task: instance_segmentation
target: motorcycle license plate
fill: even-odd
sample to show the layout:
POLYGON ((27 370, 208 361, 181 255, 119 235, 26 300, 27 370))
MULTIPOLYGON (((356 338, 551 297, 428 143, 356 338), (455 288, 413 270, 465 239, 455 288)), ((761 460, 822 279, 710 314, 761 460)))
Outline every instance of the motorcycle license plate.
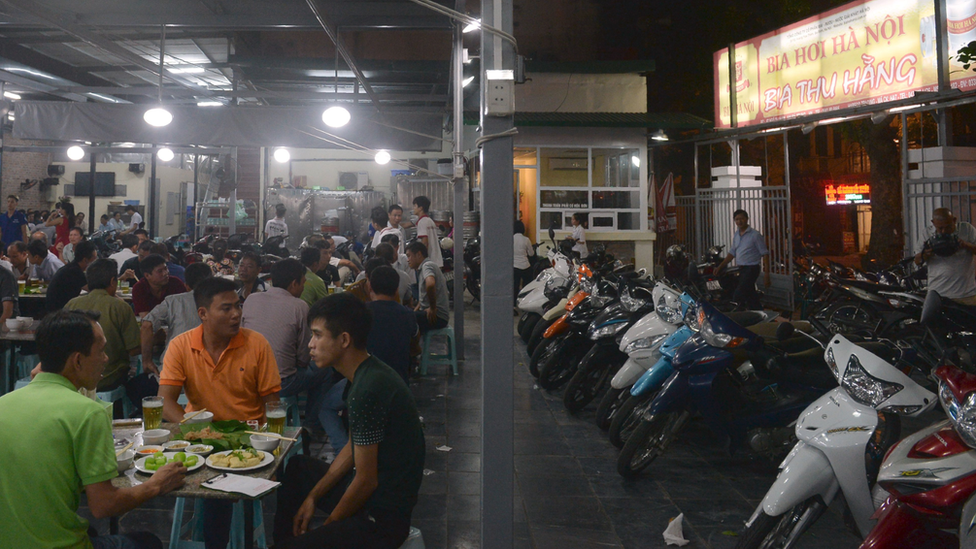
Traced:
POLYGON ((707 283, 707 290, 711 291, 715 291, 723 289, 722 288, 720 282, 717 280, 708 280, 707 283))

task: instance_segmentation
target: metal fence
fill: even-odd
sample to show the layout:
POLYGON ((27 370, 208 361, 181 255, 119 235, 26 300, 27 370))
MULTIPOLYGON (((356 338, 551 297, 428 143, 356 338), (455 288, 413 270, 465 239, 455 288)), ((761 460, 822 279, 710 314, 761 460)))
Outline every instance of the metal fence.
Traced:
POLYGON ((676 196, 677 227, 675 231, 661 232, 657 233, 655 258, 658 264, 663 265, 666 251, 671 245, 678 244, 684 245, 689 253, 697 257, 695 231, 695 196, 676 196))
POLYGON ((976 181, 971 177, 957 177, 955 178, 940 178, 910 179, 905 182, 905 220, 906 232, 905 247, 906 255, 916 253, 920 250, 923 242, 934 233, 930 221, 934 209, 942 207, 950 209, 959 221, 972 223, 976 217, 976 181))

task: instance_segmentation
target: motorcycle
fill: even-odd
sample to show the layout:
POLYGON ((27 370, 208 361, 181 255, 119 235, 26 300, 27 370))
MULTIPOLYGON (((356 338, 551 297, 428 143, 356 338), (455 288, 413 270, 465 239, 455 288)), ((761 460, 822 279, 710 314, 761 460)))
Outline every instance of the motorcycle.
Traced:
POLYGON ((788 355, 788 373, 769 372, 744 364, 737 368, 733 349, 741 349, 754 356, 752 363, 763 363, 781 353, 765 346, 762 337, 736 323, 706 302, 698 305, 698 332, 678 349, 673 360, 674 372, 664 384, 621 451, 617 465, 618 473, 628 479, 636 476, 664 452, 693 412, 701 412, 712 431, 721 436, 729 435, 731 453, 746 443, 756 452, 772 455, 791 444, 792 432, 788 427, 802 410, 819 395, 836 384, 819 355, 801 352, 788 355))
POLYGON ((463 250, 464 267, 465 287, 472 296, 480 300, 481 278, 480 237, 476 237, 466 241, 463 250))
MULTIPOLYGON (((547 253, 546 262, 539 260, 538 265, 550 265, 537 274, 533 281, 522 288, 518 295, 517 308, 523 312, 517 326, 517 330, 524 343, 528 342, 535 325, 547 310, 543 307, 546 302, 542 293, 548 281, 555 277, 562 278, 570 278, 573 270, 573 263, 569 256, 557 247, 555 241, 555 223, 549 227, 549 236, 552 246, 547 253)), ((533 350, 529 350, 530 355, 533 350)))
POLYGON ((875 507, 871 486, 875 480, 884 455, 900 436, 900 416, 916 417, 936 405, 935 395, 916 383, 904 373, 914 359, 914 351, 887 341, 854 343, 841 335, 834 335, 824 349, 824 359, 840 386, 828 392, 810 405, 796 421, 795 432, 798 442, 779 466, 779 474, 762 501, 748 521, 736 547, 740 549, 792 547, 803 533, 818 519, 837 496, 842 494, 856 530, 863 536, 869 532, 875 507))

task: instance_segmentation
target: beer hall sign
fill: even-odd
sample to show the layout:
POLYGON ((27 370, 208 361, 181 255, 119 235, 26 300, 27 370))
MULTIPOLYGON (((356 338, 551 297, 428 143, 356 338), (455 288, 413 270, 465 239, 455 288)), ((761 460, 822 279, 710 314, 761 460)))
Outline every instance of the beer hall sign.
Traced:
POLYGON ((870 184, 841 184, 829 183, 825 185, 825 195, 826 205, 870 204, 870 184))
MULTIPOLYGON (((745 126, 854 107, 910 98, 915 91, 936 91, 938 84, 934 5, 933 0, 860 0, 736 45, 734 49, 734 75, 730 84, 729 49, 714 53, 715 103, 716 128, 731 127, 731 86, 735 85, 737 126, 745 126)), ((951 57, 961 47, 976 39, 976 0, 947 0, 948 49, 951 57)), ((976 88, 976 73, 951 63, 950 74, 952 87, 967 90, 976 88)))

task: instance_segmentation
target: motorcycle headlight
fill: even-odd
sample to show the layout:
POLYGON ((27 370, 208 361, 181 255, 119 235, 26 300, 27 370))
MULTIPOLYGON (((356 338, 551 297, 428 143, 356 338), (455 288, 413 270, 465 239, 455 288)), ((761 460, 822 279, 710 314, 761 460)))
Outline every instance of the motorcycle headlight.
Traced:
POLYGON ((637 351, 648 349, 657 349, 670 334, 659 334, 659 335, 642 338, 634 340, 627 344, 623 352, 626 354, 630 354, 637 351))
POLYGON ((899 384, 878 379, 866 372, 856 355, 851 354, 841 385, 848 394, 856 401, 867 406, 876 407, 904 388, 899 384))
POLYGON ((642 299, 632 297, 629 291, 624 291, 621 295, 621 303, 624 309, 629 312, 635 312, 646 304, 646 301, 642 299))
POLYGON ((661 319, 670 324, 677 324, 681 322, 682 316, 680 309, 669 307, 667 304, 665 296, 661 296, 656 306, 656 312, 661 319))
POLYGON ((627 326, 627 322, 616 322, 618 323, 609 324, 598 327, 591 326, 588 331, 589 338, 593 340, 611 336, 616 334, 627 326))
POLYGON ((587 278, 580 281, 580 290, 586 293, 593 294, 595 289, 595 282, 591 279, 587 278))
POLYGON ((699 332, 700 328, 699 313, 697 305, 690 305, 684 316, 684 323, 691 331, 695 333, 699 332))
POLYGON ((717 332, 713 329, 709 321, 706 319, 701 322, 700 331, 706 343, 714 347, 725 348, 734 348, 744 343, 745 338, 734 337, 728 334, 717 332))
POLYGON ((976 393, 970 393, 966 398, 964 403, 959 403, 946 383, 940 381, 939 388, 939 394, 940 402, 955 430, 965 443, 972 448, 976 448, 976 393))

